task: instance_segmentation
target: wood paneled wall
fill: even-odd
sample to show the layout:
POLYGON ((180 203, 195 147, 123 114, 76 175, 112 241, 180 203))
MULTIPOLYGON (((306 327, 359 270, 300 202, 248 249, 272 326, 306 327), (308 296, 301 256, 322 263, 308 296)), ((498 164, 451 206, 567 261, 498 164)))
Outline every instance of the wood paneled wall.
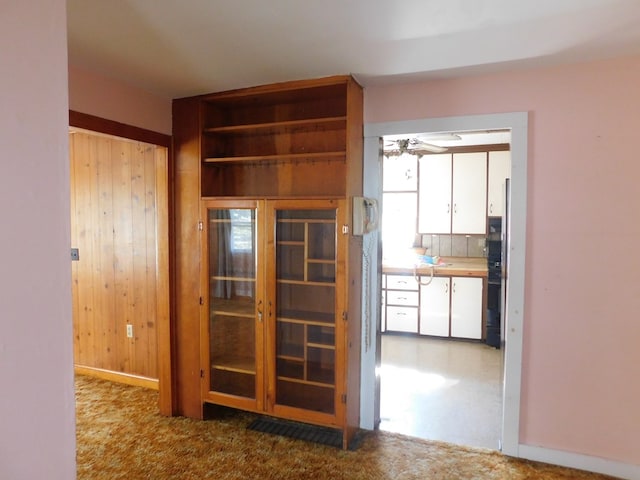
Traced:
POLYGON ((74 323, 74 356, 76 365, 154 379, 158 379, 158 322, 168 322, 169 312, 168 285, 168 211, 167 148, 78 130, 70 133, 72 247, 79 248, 79 261, 72 262, 72 284, 74 323), (127 324, 133 327, 133 338, 127 337, 127 324))

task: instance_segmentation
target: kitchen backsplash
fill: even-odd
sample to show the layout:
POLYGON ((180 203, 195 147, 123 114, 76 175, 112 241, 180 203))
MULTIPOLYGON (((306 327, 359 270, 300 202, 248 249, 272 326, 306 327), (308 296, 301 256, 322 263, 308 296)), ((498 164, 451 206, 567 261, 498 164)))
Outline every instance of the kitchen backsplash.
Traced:
POLYGON ((443 234, 439 235, 431 234, 421 234, 422 247, 426 249, 426 254, 433 256, 475 257, 486 257, 485 241, 486 237, 482 235, 463 235, 443 234))

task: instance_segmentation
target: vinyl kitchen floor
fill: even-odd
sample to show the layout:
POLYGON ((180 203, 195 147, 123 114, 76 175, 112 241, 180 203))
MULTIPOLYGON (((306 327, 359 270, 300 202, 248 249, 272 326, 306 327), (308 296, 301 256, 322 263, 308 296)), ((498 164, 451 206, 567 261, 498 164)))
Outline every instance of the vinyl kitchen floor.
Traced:
POLYGON ((385 334, 382 338, 381 399, 381 420, 380 429, 426 439, 439 440, 457 444, 494 449, 499 449, 502 409, 503 352, 481 343, 385 334))

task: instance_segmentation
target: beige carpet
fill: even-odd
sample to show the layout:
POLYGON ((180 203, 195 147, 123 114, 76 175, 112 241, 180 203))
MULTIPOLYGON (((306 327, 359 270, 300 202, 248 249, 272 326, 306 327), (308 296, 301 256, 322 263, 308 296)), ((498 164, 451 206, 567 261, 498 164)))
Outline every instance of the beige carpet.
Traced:
POLYGON ((436 480, 477 479, 487 480, 556 479, 579 479, 602 480, 610 477, 536 463, 508 458, 495 451, 464 447, 438 442, 426 441, 386 432, 366 433, 358 450, 348 451, 248 430, 246 426, 257 417, 244 412, 228 411, 215 420, 199 421, 179 417, 169 418, 160 416, 157 407, 157 392, 109 382, 84 376, 76 376, 77 417, 77 451, 78 479, 259 479, 263 480, 282 479, 368 479, 432 479, 436 480))

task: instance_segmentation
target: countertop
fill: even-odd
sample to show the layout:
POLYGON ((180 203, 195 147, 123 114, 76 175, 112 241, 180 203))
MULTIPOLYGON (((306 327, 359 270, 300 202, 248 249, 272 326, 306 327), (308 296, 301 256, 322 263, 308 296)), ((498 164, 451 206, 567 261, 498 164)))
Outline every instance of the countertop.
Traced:
MULTIPOLYGON (((445 264, 435 266, 434 273, 435 276, 456 276, 487 277, 487 259, 483 257, 441 257, 441 263, 445 264)), ((390 262, 383 262, 383 274, 414 274, 414 266, 409 264, 396 263, 390 262)), ((431 275, 430 267, 421 267, 417 269, 417 273, 421 275, 431 275)))

